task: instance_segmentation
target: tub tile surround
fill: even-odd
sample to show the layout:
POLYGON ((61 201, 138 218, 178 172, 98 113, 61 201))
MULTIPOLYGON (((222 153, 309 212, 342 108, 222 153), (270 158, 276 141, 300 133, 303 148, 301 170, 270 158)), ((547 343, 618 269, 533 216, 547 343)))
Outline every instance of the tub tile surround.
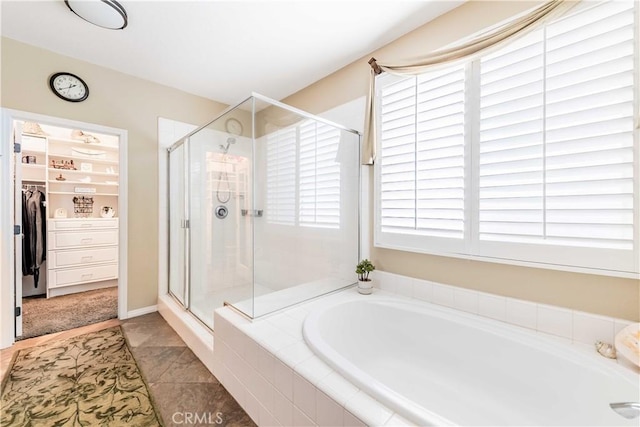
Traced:
MULTIPOLYGON (((349 382, 322 361, 307 347, 302 335, 302 325, 307 314, 315 309, 363 297, 351 288, 301 304, 293 308, 253 321, 248 320, 227 306, 215 311, 216 334, 213 366, 215 375, 259 426, 307 426, 403 426, 412 424, 349 382)), ((376 270, 373 276, 378 295, 384 295, 384 291, 403 297, 407 297, 441 305, 533 330, 564 343, 571 344, 598 357, 593 345, 596 340, 612 343, 617 332, 633 322, 495 295, 407 277, 376 270)))
POLYGON ((410 292, 402 292, 403 288, 396 285, 408 277, 377 270, 373 272, 374 286, 380 289, 400 295, 425 301, 494 319, 556 337, 561 341, 568 341, 579 346, 589 345, 592 349, 596 340, 613 344, 615 336, 621 329, 635 322, 609 317, 506 297, 413 278, 410 292))
POLYGON ((220 381, 257 424, 263 426, 340 426, 401 425, 402 419, 387 408, 349 382, 322 361, 307 347, 302 335, 303 320, 312 309, 348 299, 361 297, 353 288, 300 305, 293 309, 296 314, 292 316, 288 311, 251 322, 227 306, 215 311, 216 326, 214 360, 214 372, 220 381), (257 360, 255 364, 249 360, 257 360), (251 345, 252 340, 257 346, 251 345))

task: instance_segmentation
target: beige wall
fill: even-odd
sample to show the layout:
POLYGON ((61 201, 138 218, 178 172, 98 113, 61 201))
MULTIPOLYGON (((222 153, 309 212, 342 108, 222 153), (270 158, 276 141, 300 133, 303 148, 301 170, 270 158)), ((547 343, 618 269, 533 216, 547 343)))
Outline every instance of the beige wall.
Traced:
POLYGON ((124 129, 128 131, 128 191, 129 195, 128 220, 128 310, 155 305, 157 300, 158 268, 158 167, 157 120, 159 116, 190 123, 200 124, 209 121, 226 106, 216 102, 89 63, 77 60, 2 37, 1 52, 1 106, 8 108, 124 129), (51 74, 59 71, 68 71, 82 77, 90 87, 90 96, 85 102, 77 103, 66 102, 56 97, 48 88, 48 79, 51 74))
MULTIPOLYGON (((425 255, 371 247, 371 258, 378 268, 386 271, 522 299, 638 321, 640 317, 640 281, 636 280, 522 267, 425 255)), ((367 91, 369 71, 368 59, 373 56, 381 62, 400 62, 449 44, 526 10, 540 2, 506 1, 470 1, 442 16, 287 98, 283 102, 314 113, 319 113, 365 95, 367 91)))

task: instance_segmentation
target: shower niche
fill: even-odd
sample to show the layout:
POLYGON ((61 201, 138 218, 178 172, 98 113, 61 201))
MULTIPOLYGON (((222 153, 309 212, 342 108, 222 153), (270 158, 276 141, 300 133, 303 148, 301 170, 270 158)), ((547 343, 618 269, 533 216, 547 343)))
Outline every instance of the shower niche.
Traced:
POLYGON ((168 150, 169 240, 169 293, 204 324, 213 330, 213 310, 229 303, 250 318, 256 318, 308 299, 352 285, 355 281, 354 267, 359 258, 359 153, 360 137, 357 132, 254 93, 243 102, 228 109, 213 121, 197 129, 172 145, 168 150))

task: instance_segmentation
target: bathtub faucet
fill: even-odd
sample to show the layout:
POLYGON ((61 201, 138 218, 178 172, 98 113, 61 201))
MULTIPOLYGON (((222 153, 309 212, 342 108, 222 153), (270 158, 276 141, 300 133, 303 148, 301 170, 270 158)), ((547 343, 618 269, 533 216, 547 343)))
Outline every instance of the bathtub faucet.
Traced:
POLYGON ((610 403, 610 407, 617 413, 627 419, 632 419, 636 418, 640 416, 640 403, 634 402, 621 402, 617 403, 610 403))

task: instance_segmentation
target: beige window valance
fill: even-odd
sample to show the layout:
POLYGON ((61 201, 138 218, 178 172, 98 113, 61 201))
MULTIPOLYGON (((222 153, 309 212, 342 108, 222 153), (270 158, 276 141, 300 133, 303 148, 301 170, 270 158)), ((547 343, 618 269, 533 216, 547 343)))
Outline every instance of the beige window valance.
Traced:
POLYGON ((437 50, 426 55, 415 63, 407 64, 379 63, 373 58, 368 62, 371 66, 370 81, 365 118, 365 124, 362 157, 362 164, 367 165, 373 164, 375 160, 377 144, 376 137, 375 109, 375 76, 383 72, 387 72, 398 75, 417 75, 425 72, 431 67, 461 60, 468 60, 487 53, 493 49, 497 49, 506 43, 524 35, 537 28, 548 20, 556 18, 565 13, 577 4, 581 0, 551 0, 528 13, 480 35, 470 40, 449 48, 437 50))

